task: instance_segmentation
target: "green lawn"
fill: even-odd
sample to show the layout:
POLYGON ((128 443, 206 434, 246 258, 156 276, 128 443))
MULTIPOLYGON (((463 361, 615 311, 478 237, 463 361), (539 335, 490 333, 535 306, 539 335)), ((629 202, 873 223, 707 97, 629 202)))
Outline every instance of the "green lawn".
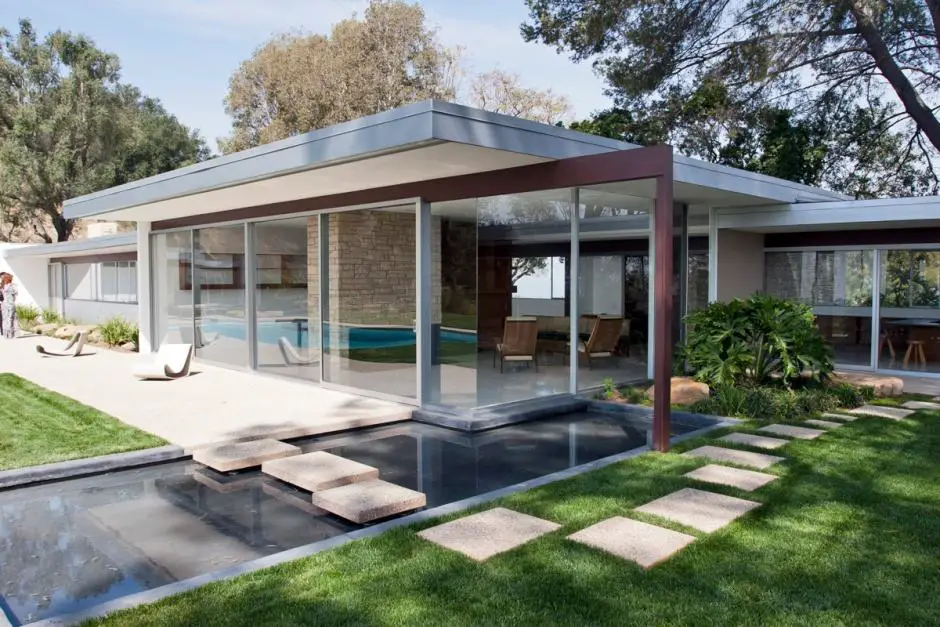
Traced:
POLYGON ((114 418, 11 374, 0 374, 0 470, 23 467, 160 446, 166 444, 163 440, 124 424, 114 418))
MULTIPOLYGON (((416 528, 403 528, 295 562, 209 586, 99 621, 111 625, 830 625, 938 625, 940 597, 940 413, 921 412, 909 421, 861 419, 812 442, 794 441, 783 450, 789 460, 773 471, 782 478, 749 495, 711 485, 708 489, 762 501, 765 505, 724 530, 704 536, 668 561, 649 571, 566 540, 565 536, 615 514, 651 520, 632 511, 634 507, 693 483, 680 475, 703 463, 675 454, 647 454, 607 468, 504 499, 498 504, 564 524, 563 529, 481 564, 425 542, 415 535, 416 528)), ((682 450, 701 444, 701 440, 684 444, 682 450)))

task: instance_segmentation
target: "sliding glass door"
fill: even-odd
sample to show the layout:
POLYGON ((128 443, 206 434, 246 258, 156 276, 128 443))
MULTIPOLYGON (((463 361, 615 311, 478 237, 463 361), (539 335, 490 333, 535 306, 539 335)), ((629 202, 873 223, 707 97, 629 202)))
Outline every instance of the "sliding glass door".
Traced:
POLYGON ((192 288, 194 320, 193 342, 196 348, 197 357, 209 361, 243 367, 249 365, 245 280, 245 225, 237 225, 200 229, 193 232, 193 268, 192 288))

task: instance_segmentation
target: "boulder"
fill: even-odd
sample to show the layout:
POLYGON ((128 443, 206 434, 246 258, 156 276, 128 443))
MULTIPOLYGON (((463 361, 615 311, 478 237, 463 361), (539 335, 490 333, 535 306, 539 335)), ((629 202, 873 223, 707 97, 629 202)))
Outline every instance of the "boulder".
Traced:
POLYGON ((56 338, 63 339, 69 339, 76 333, 80 331, 85 331, 90 334, 98 329, 96 325, 78 325, 66 324, 55 330, 54 335, 56 338))
POLYGON ((833 375, 833 381, 846 383, 858 387, 869 387, 874 389, 874 393, 876 397, 900 396, 903 392, 904 388, 904 383, 902 379, 897 377, 877 375, 870 373, 837 373, 833 375))
POLYGON ((46 323, 37 325, 33 329, 34 332, 43 335, 49 335, 53 333, 58 327, 58 325, 54 323, 46 323))
MULTIPOLYGON (((710 391, 709 387, 706 383, 699 382, 689 377, 673 377, 671 380, 671 404, 676 405, 690 405, 701 400, 705 400, 709 397, 710 391)), ((654 397, 655 386, 651 386, 647 391, 646 395, 648 399, 652 401, 654 397)))
POLYGON ((128 342, 121 345, 121 349, 130 352, 135 352, 137 351, 137 347, 135 343, 131 342, 128 342))

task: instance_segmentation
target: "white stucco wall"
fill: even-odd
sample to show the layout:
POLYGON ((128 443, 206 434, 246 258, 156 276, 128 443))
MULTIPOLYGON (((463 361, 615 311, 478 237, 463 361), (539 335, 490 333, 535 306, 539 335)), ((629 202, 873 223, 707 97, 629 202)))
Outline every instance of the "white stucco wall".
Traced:
POLYGON ((136 304, 65 299, 64 304, 64 314, 66 319, 74 320, 83 324, 98 324, 116 316, 121 316, 129 321, 137 323, 138 319, 138 305, 136 304))
POLYGON ((14 277, 18 290, 18 304, 36 306, 45 309, 49 304, 47 262, 46 258, 26 257, 6 257, 6 251, 30 245, 28 244, 21 244, 1 243, 0 248, 0 271, 10 272, 14 277))

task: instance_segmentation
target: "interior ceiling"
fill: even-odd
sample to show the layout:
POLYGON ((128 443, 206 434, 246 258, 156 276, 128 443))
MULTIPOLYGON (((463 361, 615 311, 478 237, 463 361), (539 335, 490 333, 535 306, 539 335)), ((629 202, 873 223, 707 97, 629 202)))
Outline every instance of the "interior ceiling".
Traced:
POLYGON ((441 143, 301 172, 158 202, 108 213, 109 220, 156 221, 224 211, 235 209, 351 192, 363 189, 363 181, 369 181, 369 187, 375 188, 508 168, 548 161, 541 157, 454 143, 441 143))

